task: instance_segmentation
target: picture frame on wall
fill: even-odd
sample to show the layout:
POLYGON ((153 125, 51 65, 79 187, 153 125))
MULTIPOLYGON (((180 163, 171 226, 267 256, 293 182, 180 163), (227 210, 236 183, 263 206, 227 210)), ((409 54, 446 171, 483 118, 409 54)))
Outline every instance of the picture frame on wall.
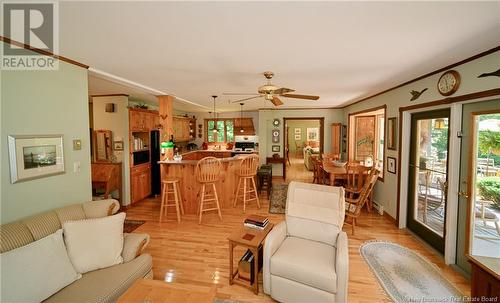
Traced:
POLYGON ((389 173, 396 174, 396 158, 392 157, 387 157, 387 170, 389 173))
POLYGON ((295 134, 301 134, 301 128, 295 128, 294 131, 295 134))
POLYGON ((123 145, 123 141, 114 141, 113 144, 113 150, 119 151, 123 151, 124 147, 123 145))
POLYGON ((387 149, 392 150, 397 150, 397 117, 390 117, 392 118, 388 118, 387 125, 387 149))
POLYGON ((280 133, 279 129, 275 129, 271 131, 272 139, 272 143, 279 143, 280 141, 280 133))
POLYGON ((65 173, 63 148, 63 135, 10 135, 8 138, 9 162, 10 166, 11 183, 16 183, 65 173))
POLYGON ((307 140, 310 141, 318 141, 319 139, 319 128, 315 127, 316 128, 307 128, 306 130, 307 136, 307 140))
POLYGON ((297 141, 300 141, 302 138, 300 134, 295 134, 294 138, 296 142, 297 141))
POLYGON ((272 148, 272 152, 280 152, 280 145, 273 145, 272 148))

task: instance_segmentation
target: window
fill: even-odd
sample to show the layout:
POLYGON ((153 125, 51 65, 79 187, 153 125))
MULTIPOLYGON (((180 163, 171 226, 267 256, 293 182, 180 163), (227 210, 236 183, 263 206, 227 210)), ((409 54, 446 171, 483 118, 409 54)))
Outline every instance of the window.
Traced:
POLYGON ((364 162, 371 157, 375 165, 378 165, 381 171, 380 176, 383 179, 384 171, 385 130, 385 105, 384 107, 376 108, 370 110, 357 113, 349 114, 349 133, 348 156, 348 160, 352 162, 364 162))
POLYGON ((207 130, 206 139, 207 137, 207 142, 211 143, 215 143, 234 142, 234 119, 205 119, 205 129, 207 130), (218 132, 213 132, 215 128, 218 132))

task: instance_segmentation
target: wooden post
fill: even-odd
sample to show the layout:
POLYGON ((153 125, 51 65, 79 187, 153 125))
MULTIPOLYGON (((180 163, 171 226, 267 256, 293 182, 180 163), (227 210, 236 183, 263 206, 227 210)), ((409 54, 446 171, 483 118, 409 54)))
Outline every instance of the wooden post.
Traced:
MULTIPOLYGON (((160 132, 160 141, 169 141, 173 132, 173 103, 174 97, 169 95, 161 95, 157 96, 159 105, 159 111, 160 119, 159 119, 161 127, 160 132)), ((163 155, 160 155, 160 160, 165 160, 166 158, 173 159, 173 149, 169 149, 168 152, 163 155)))

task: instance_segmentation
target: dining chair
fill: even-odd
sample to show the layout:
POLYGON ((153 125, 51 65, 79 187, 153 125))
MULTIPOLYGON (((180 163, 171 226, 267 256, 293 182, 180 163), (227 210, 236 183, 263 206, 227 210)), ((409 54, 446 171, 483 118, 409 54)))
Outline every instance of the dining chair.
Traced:
POLYGON ((378 176, 380 172, 378 169, 372 169, 369 173, 368 177, 362 189, 359 193, 356 198, 351 198, 355 193, 350 188, 345 188, 346 196, 345 200, 346 202, 346 217, 345 224, 348 224, 352 226, 352 236, 355 232, 356 221, 360 214, 363 207, 370 197, 372 193, 374 186, 378 179, 378 176))

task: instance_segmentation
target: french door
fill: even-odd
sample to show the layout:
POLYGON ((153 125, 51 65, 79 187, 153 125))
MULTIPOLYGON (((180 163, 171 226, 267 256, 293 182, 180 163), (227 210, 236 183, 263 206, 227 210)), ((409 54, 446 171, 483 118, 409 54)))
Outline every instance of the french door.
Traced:
POLYGON ((494 263, 500 263, 500 195, 498 191, 500 186, 500 100, 496 100, 465 104, 462 110, 462 131, 458 215, 457 238, 457 250, 456 265, 466 272, 470 274, 470 266, 467 260, 467 255, 479 256, 487 259, 494 263))
POLYGON ((446 227, 446 203, 448 188, 448 169, 449 131, 450 109, 437 110, 412 114, 411 119, 411 135, 409 173, 407 227, 440 252, 444 253, 446 227))

